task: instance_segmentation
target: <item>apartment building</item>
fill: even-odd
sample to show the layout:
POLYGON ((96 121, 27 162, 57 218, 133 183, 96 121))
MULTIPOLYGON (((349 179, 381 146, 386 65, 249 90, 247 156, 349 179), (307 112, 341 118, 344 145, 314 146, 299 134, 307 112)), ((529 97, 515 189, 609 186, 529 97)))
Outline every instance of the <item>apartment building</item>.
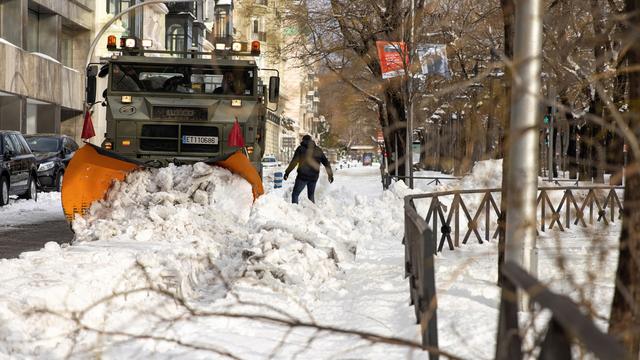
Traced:
POLYGON ((25 133, 60 132, 64 127, 73 135, 75 124, 80 123, 81 128, 84 92, 84 64, 92 33, 95 4, 95 0, 0 0, 0 56, 4 59, 0 63, 0 129, 11 129, 25 133))
MULTIPOLYGON (((97 46, 92 58, 96 62, 102 57, 106 57, 110 55, 106 47, 108 35, 114 35, 118 38, 125 36, 133 36, 143 39, 152 40, 152 49, 161 50, 186 51, 190 49, 196 49, 200 51, 209 51, 214 49, 209 40, 213 23, 214 0, 197 0, 193 2, 173 2, 149 4, 131 11, 114 22, 105 32, 101 39, 97 40, 97 46)), ((96 0, 95 21, 96 33, 117 15, 134 5, 143 2, 142 0, 96 0)), ((90 141, 96 144, 100 144, 104 138, 106 130, 106 108, 96 104, 93 109, 93 120, 96 136, 90 141)), ((97 84, 97 100, 101 100, 101 95, 107 85, 107 78, 99 78, 97 84)))
MULTIPOLYGON (((304 134, 311 134, 317 141, 319 136, 317 123, 320 119, 317 114, 319 98, 317 88, 317 82, 312 70, 304 67, 296 59, 287 59, 279 52, 287 40, 287 32, 283 27, 280 19, 287 6, 291 6, 293 2, 288 0, 217 0, 216 9, 223 2, 233 15, 233 27, 230 33, 235 41, 260 41, 262 53, 257 62, 261 69, 278 69, 281 80, 281 99, 277 110, 267 116, 267 135, 265 147, 265 153, 275 155, 282 160, 290 156, 304 134)), ((265 84, 273 73, 263 70, 262 75, 265 84)))

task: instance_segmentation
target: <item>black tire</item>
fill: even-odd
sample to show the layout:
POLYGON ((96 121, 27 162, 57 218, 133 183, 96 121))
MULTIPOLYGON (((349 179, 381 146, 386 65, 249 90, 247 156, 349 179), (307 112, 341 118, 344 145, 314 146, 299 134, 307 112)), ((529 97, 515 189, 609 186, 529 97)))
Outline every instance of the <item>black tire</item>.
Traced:
POLYGON ((28 182, 27 190, 25 193, 20 196, 20 198, 29 200, 32 199, 37 202, 37 191, 36 180, 35 176, 31 175, 28 182))
POLYGON ((61 192, 62 188, 62 184, 64 176, 64 172, 60 170, 55 180, 55 191, 60 192, 61 192))
POLYGON ((0 206, 3 206, 8 204, 9 200, 9 183, 7 177, 2 176, 4 177, 0 177, 0 206))

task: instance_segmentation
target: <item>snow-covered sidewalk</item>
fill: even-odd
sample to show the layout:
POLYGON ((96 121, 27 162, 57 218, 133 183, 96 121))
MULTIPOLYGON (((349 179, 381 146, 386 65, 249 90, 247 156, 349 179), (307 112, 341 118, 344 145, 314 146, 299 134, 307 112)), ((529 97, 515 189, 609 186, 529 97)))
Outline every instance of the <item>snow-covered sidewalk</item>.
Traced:
MULTIPOLYGON (((294 325, 299 322, 420 341, 404 273, 403 224, 403 196, 412 192, 399 182, 383 193, 377 167, 361 167, 337 170, 335 184, 328 184, 323 173, 316 194, 317 204, 307 202, 303 193, 301 205, 290 205, 291 178, 282 189, 272 190, 253 204, 248 183, 224 170, 200 164, 136 173, 117 186, 105 202, 95 205, 89 215, 73 224, 78 238, 72 247, 50 243, 41 251, 25 253, 18 259, 0 261, 0 357, 23 358, 103 357, 108 358, 210 358, 214 357, 265 358, 363 358, 378 359, 425 358, 423 353, 402 346, 371 343, 353 335, 318 332, 306 326, 288 327, 268 319, 274 318, 294 325)), ((469 358, 489 358, 493 355, 498 303, 496 244, 469 244, 452 252, 446 251, 436 259, 440 340, 444 350, 469 358)), ((597 249, 577 231, 561 238, 574 278, 558 278, 551 252, 557 252, 555 232, 542 237, 540 277, 574 296, 593 295, 594 307, 600 310, 609 301, 611 269, 616 267, 610 252, 596 260, 588 255, 597 249), (593 291, 580 293, 574 284, 586 281, 586 268, 599 272, 593 291)), ((468 178, 443 187, 486 186, 487 178, 495 182, 496 163, 468 178)), ((618 231, 616 227, 607 228, 601 246, 610 250, 618 231)), ((15 206, 4 213, 17 218, 20 208, 15 206)), ((437 189, 433 185, 417 184, 422 191, 437 189)), ((53 213, 54 204, 44 203, 46 213, 53 213)))

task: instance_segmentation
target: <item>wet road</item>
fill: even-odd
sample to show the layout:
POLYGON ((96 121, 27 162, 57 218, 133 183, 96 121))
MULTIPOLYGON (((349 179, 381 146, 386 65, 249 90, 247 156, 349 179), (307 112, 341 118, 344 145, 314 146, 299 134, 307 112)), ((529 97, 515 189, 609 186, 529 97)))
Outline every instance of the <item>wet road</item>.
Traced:
POLYGON ((32 251, 41 249, 45 243, 56 240, 59 243, 70 243, 73 238, 73 233, 70 229, 66 220, 56 220, 33 224, 18 225, 4 228, 0 227, 0 258, 16 258, 21 253, 27 251, 32 251))

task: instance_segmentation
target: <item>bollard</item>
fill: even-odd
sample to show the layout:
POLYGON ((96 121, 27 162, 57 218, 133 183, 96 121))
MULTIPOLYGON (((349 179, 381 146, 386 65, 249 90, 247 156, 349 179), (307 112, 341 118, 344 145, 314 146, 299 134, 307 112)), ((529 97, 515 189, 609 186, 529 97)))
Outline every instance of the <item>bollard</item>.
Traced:
POLYGON ((283 172, 282 172, 279 171, 274 173, 274 189, 281 188, 282 188, 283 182, 283 172))

